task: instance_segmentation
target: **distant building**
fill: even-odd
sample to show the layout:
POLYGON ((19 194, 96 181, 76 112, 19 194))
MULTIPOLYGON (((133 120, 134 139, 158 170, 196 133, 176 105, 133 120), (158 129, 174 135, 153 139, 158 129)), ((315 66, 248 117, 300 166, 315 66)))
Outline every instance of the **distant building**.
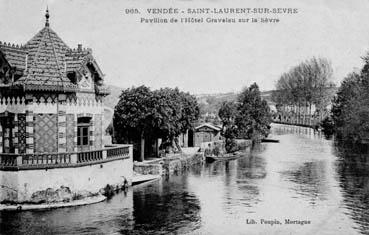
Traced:
POLYGON ((90 49, 83 49, 80 44, 75 50, 66 45, 50 27, 49 22, 49 14, 47 10, 45 27, 40 31, 24 45, 17 45, 6 43, 0 43, 0 183, 2 187, 0 193, 0 201, 12 201, 16 202, 31 201, 35 193, 48 189, 69 188, 72 192, 85 191, 95 193, 108 184, 115 185, 123 184, 124 179, 130 182, 132 175, 132 145, 103 146, 104 125, 103 120, 104 112, 103 99, 108 93, 103 81, 104 76, 94 58, 90 49))
POLYGON ((220 136, 221 130, 221 128, 210 123, 205 123, 195 127, 194 138, 193 137, 194 145, 194 146, 198 147, 201 146, 201 143, 214 141, 218 141, 222 139, 221 134, 220 136))

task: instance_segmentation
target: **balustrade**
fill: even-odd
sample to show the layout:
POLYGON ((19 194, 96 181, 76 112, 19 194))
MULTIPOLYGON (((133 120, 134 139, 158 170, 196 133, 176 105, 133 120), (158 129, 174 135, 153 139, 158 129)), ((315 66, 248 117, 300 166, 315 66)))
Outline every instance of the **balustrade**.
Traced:
POLYGON ((57 153, 15 154, 10 154, 0 153, 0 169, 7 169, 30 168, 30 169, 34 168, 63 167, 83 165, 87 163, 91 163, 92 164, 111 160, 129 158, 130 156, 130 152, 129 148, 132 147, 127 145, 123 146, 115 146, 108 146, 104 149, 88 151, 65 153, 57 153))
POLYGON ((31 166, 36 165, 53 165, 66 164, 70 164, 71 162, 71 153, 47 153, 43 154, 31 154, 19 155, 22 156, 22 165, 27 165, 31 166))
POLYGON ((17 155, 15 154, 0 154, 0 166, 10 167, 18 165, 17 164, 17 155))
POLYGON ((101 160, 103 159, 103 153, 102 155, 103 150, 97 150, 95 151, 89 151, 79 152, 78 155, 77 163, 90 162, 101 160))
POLYGON ((107 150, 107 158, 111 158, 121 156, 128 156, 129 154, 129 148, 127 147, 123 148, 119 147, 114 147, 116 148, 108 149, 107 150))

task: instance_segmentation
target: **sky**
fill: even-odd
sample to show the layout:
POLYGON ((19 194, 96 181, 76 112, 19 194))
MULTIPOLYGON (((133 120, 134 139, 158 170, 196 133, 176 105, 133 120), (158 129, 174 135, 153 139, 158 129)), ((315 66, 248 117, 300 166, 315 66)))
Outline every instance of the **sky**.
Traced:
MULTIPOLYGON (((80 42, 85 47, 92 48, 93 54, 105 75, 105 83, 125 88, 142 85, 156 89, 162 87, 176 87, 195 94, 237 92, 254 82, 258 84, 261 90, 271 90, 282 73, 301 62, 314 56, 327 58, 331 61, 334 72, 334 82, 338 85, 346 75, 355 69, 362 68, 362 58, 369 50, 369 0, 363 0, 324 0, 250 0, 246 1, 240 0, 106 0, 0 0, 0 41, 24 44, 44 27, 46 6, 50 11, 50 26, 69 47, 76 48, 80 42), (164 8, 170 7, 183 9, 194 8, 252 8, 256 7, 279 8, 298 8, 298 14, 282 15, 257 15, 257 17, 279 18, 280 23, 234 24, 158 24, 140 23, 140 18, 154 18, 145 12, 147 8, 164 8), (141 15, 128 15, 123 12, 127 9, 135 8, 141 11, 141 15)), ((205 19, 214 15, 202 15, 205 19)), ((220 15, 228 18, 232 15, 220 15)))

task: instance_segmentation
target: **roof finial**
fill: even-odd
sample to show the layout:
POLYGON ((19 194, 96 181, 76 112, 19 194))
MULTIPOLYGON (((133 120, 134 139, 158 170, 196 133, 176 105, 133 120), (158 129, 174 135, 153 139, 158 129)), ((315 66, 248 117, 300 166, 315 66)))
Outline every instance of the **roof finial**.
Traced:
POLYGON ((50 17, 49 13, 48 6, 47 7, 45 17, 46 17, 46 21, 45 26, 48 27, 49 27, 49 17, 50 17))

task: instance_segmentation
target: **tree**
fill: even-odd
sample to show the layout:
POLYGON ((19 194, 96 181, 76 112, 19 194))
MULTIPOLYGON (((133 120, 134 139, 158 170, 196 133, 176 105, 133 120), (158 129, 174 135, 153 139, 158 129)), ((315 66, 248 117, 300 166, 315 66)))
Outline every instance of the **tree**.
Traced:
POLYGON ((356 73, 351 73, 343 80, 339 89, 335 97, 334 98, 331 113, 332 113, 332 117, 334 124, 337 129, 341 129, 347 122, 349 117, 349 110, 354 102, 357 100, 360 95, 361 91, 361 79, 360 74, 356 73))
POLYGON ((363 141, 364 139, 368 139, 369 127, 369 97, 367 89, 367 85, 369 76, 367 75, 365 65, 363 70, 360 74, 356 73, 351 73, 343 80, 335 98, 334 99, 331 112, 334 128, 338 138, 340 138, 350 142, 357 143, 363 141))
POLYGON ((182 133, 186 133, 187 130, 191 129, 194 122, 198 119, 199 115, 199 107, 196 98, 188 93, 183 92, 176 88, 175 89, 169 88, 163 88, 153 92, 156 106, 157 114, 154 121, 153 125, 155 128, 157 138, 162 138, 168 144, 173 145, 173 142, 175 142, 175 147, 179 148, 177 137, 182 133))
POLYGON ((257 84, 253 83, 250 87, 246 87, 237 97, 237 102, 223 102, 218 112, 223 124, 222 134, 225 138, 225 145, 227 152, 234 151, 235 147, 235 138, 241 138, 250 139, 257 141, 267 136, 270 130, 271 116, 269 107, 266 101, 261 99, 260 92, 257 84))
POLYGON ((261 99, 260 92, 257 84, 255 83, 249 87, 244 89, 238 97, 238 115, 236 116, 235 123, 238 129, 238 137, 242 138, 246 138, 255 140, 259 140, 266 137, 270 131, 271 116, 269 107, 266 101, 261 99))
POLYGON ((144 161, 145 147, 145 138, 154 139, 162 138, 164 141, 164 145, 174 146, 179 149, 177 138, 180 134, 192 128, 192 125, 199 116, 199 108, 195 97, 178 89, 167 88, 151 91, 148 87, 140 86, 141 87, 127 89, 122 92, 119 102, 115 108, 114 117, 114 128, 116 132, 116 138, 119 142, 130 141, 135 143, 140 139, 140 161, 144 161))
POLYGON ((331 116, 333 122, 334 130, 338 139, 342 142, 352 144, 357 144, 368 143, 369 137, 369 63, 369 52, 367 55, 363 57, 364 65, 360 72, 355 72, 348 74, 342 82, 340 87, 333 101, 331 116))
POLYGON ((276 104, 279 111, 287 111, 282 109, 286 107, 294 108, 292 112, 300 116, 303 110, 304 118, 307 112, 307 108, 309 108, 309 114, 312 115, 311 110, 314 104, 317 110, 321 114, 325 109, 331 100, 333 96, 328 90, 335 85, 331 81, 333 77, 333 70, 331 64, 327 59, 314 57, 299 64, 293 67, 287 72, 282 74, 276 84, 276 89, 272 95, 272 99, 276 104))
POLYGON ((234 125, 234 120, 237 115, 237 107, 234 101, 224 101, 221 105, 220 109, 219 107, 218 115, 222 122, 222 128, 223 132, 227 127, 234 125))
POLYGON ((145 137, 145 133, 149 133, 153 131, 154 128, 152 124, 154 120, 155 114, 155 104, 153 101, 153 95, 149 88, 145 86, 140 86, 140 87, 123 90, 119 98, 118 104, 116 105, 114 113, 114 127, 116 131, 115 135, 116 139, 120 140, 124 140, 133 141, 139 138, 141 140, 140 149, 140 161, 144 160, 145 137))
POLYGON ((225 140, 225 148, 227 152, 232 152, 236 147, 235 141, 234 140, 237 136, 237 129, 235 125, 235 119, 238 114, 236 113, 238 112, 236 103, 233 101, 224 101, 219 109, 218 114, 222 122, 222 130, 221 134, 224 136, 225 140))

